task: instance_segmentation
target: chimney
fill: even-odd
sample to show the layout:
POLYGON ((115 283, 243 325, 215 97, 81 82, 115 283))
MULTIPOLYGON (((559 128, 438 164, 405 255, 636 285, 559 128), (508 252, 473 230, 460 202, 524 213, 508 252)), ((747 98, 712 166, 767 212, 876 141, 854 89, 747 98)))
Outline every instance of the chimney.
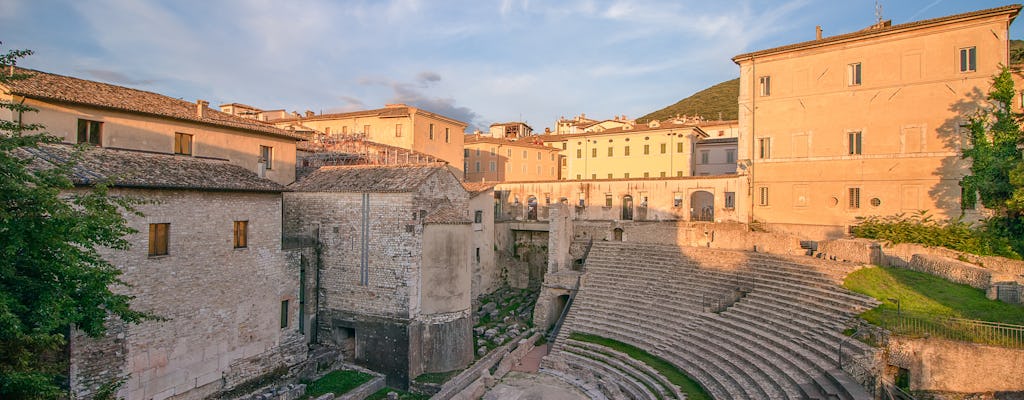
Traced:
POLYGON ((816 40, 821 40, 822 38, 822 29, 820 25, 817 25, 816 28, 816 40))
POLYGON ((209 102, 208 101, 202 100, 201 99, 196 101, 197 109, 197 117, 201 119, 205 118, 206 112, 207 106, 208 108, 209 102))
POLYGON ((314 112, 310 110, 306 110, 305 113, 305 117, 310 118, 308 117, 312 117, 316 114, 314 112))

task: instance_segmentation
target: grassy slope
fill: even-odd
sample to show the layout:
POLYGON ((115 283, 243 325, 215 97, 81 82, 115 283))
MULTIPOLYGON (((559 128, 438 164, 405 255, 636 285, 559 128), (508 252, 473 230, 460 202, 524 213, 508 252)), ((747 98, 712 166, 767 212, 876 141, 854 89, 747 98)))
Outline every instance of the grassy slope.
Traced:
POLYGON ((653 119, 663 120, 680 115, 699 115, 708 120, 719 120, 719 112, 723 120, 734 120, 738 118, 738 106, 739 78, 720 83, 698 92, 674 104, 648 114, 636 120, 643 123, 653 119))
MULTIPOLYGON (((962 318, 1024 325, 1024 307, 1004 303, 987 299, 984 292, 966 285, 953 283, 939 277, 906 269, 883 267, 873 267, 859 270, 852 273, 845 279, 844 286, 854 291, 871 296, 884 302, 878 309, 896 310, 896 303, 888 300, 892 298, 899 299, 903 310, 921 312, 962 318)), ((862 316, 869 321, 873 321, 878 314, 872 310, 862 316)))
POLYGON ((372 376, 368 374, 351 370, 338 371, 331 372, 319 379, 307 385, 306 398, 315 398, 327 393, 342 394, 346 393, 371 380, 372 376))
POLYGON ((574 332, 570 335, 571 339, 593 343, 605 346, 626 354, 638 361, 642 362, 655 369, 675 385, 679 386, 686 395, 688 400, 711 400, 712 398, 698 383, 669 362, 662 359, 634 346, 611 339, 595 335, 574 332))

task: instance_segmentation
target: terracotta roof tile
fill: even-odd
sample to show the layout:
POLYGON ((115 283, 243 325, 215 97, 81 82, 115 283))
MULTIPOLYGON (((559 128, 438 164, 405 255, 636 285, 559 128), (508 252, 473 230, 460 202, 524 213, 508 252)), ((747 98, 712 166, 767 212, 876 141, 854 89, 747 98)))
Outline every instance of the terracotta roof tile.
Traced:
POLYGON ((440 163, 432 164, 325 166, 289 186, 292 190, 307 192, 415 192, 427 178, 437 172, 447 170, 445 164, 440 163))
POLYGON ((828 37, 818 40, 813 40, 772 48, 737 55, 731 59, 737 63, 741 59, 745 59, 753 57, 825 45, 863 37, 893 33, 904 30, 919 28, 958 20, 1007 13, 1012 14, 1011 19, 1015 18, 1022 7, 1019 3, 1000 7, 975 11, 936 18, 878 28, 870 28, 850 33, 828 37))
POLYGON ((538 135, 521 138, 517 140, 511 140, 480 135, 465 135, 464 141, 464 145, 468 145, 480 143, 488 143, 509 146, 513 146, 549 150, 556 151, 560 151, 560 149, 556 149, 542 144, 532 142, 535 140, 539 142, 543 141, 544 137, 543 135, 538 135))
MULTIPOLYGON (((97 147, 88 147, 81 152, 77 164, 72 170, 72 181, 77 185, 86 186, 107 182, 116 187, 163 189, 184 189, 222 191, 272 192, 284 192, 286 188, 270 180, 258 177, 255 173, 240 166, 223 161, 126 150, 116 150, 97 147)), ((34 148, 21 148, 21 155, 35 158, 33 168, 51 168, 74 158, 76 151, 75 146, 64 144, 49 144, 34 148)))
POLYGON ((470 193, 470 197, 474 197, 491 189, 498 184, 496 182, 463 182, 462 184, 465 189, 470 193))
POLYGON ((425 217, 423 222, 426 224, 469 224, 473 222, 465 215, 467 210, 455 207, 451 205, 446 205, 436 209, 425 217))
POLYGON ((203 118, 199 118, 196 103, 184 101, 159 94, 115 85, 27 69, 18 68, 17 72, 29 75, 28 79, 12 81, 7 84, 9 93, 29 98, 85 105, 210 125, 245 130, 254 133, 300 140, 307 137, 286 131, 265 123, 224 113, 207 107, 203 118))

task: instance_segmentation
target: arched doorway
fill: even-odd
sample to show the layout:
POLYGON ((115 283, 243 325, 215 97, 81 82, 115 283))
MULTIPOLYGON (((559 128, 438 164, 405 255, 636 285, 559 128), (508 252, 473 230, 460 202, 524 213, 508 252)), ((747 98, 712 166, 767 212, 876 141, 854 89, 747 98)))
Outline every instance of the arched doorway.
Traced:
POLYGON ((622 228, 615 228, 613 231, 613 240, 616 241, 623 241, 623 234, 624 232, 622 228))
POLYGON ((548 320, 547 329, 550 330, 558 321, 565 311, 570 295, 566 294, 565 295, 561 295, 555 298, 551 305, 548 315, 548 320))
POLYGON ((633 220, 633 198, 629 195, 625 195, 622 200, 622 207, 621 220, 633 220))
POLYGON ((710 192, 701 190, 701 191, 692 192, 690 201, 691 213, 691 221, 714 221, 714 195, 710 192))
POLYGON ((537 220, 537 211, 538 205, 536 197, 532 195, 528 197, 527 204, 528 208, 527 211, 527 220, 537 220))

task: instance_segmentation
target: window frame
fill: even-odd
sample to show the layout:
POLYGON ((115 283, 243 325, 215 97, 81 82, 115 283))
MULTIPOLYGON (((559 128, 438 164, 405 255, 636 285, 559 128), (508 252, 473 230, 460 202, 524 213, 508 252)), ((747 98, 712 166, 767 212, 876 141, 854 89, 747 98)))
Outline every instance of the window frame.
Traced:
POLYGON ((977 72, 977 51, 976 46, 971 46, 967 47, 963 47, 959 49, 959 60, 958 64, 960 73, 970 73, 977 72))
POLYGON ((848 131, 848 155, 863 155, 863 131, 848 131))
POLYGON ((434 140, 434 125, 435 124, 431 123, 429 124, 428 125, 428 139, 432 141, 434 140))
POLYGON ((149 226, 148 257, 159 257, 169 255, 169 227, 170 223, 150 223, 149 226))
POLYGON ((274 150, 272 146, 268 146, 260 145, 260 157, 263 161, 266 170, 273 170, 273 162, 274 150))
POLYGON ((175 132, 174 151, 174 155, 180 155, 193 156, 193 140, 194 138, 192 134, 185 133, 179 132, 175 132), (184 148, 184 146, 187 142, 187 149, 184 148), (187 141, 185 140, 187 137, 187 141))
POLYGON ((766 186, 758 186, 758 206, 765 207, 769 206, 770 202, 769 195, 769 188, 766 186))
POLYGON ((288 299, 281 300, 280 325, 280 329, 287 329, 289 325, 290 315, 290 303, 288 299))
POLYGON ((771 159, 771 137, 762 137, 758 139, 758 159, 771 159))
POLYGON ((848 78, 847 82, 848 86, 858 86, 862 85, 862 62, 856 62, 854 63, 848 64, 847 72, 848 78))
POLYGON ((771 75, 764 75, 759 77, 759 93, 760 97, 769 97, 771 94, 771 75))
POLYGON ((100 147, 102 146, 102 140, 103 122, 99 121, 78 118, 77 144, 88 144, 100 147))
POLYGON ((233 222, 233 244, 235 249, 241 249, 248 248, 248 220, 238 220, 233 222))
POLYGON ((861 199, 862 195, 860 187, 848 187, 848 201, 847 208, 851 210, 856 210, 861 208, 861 199))
POLYGON ((399 124, 395 124, 395 137, 402 137, 402 124, 398 123, 399 124))

